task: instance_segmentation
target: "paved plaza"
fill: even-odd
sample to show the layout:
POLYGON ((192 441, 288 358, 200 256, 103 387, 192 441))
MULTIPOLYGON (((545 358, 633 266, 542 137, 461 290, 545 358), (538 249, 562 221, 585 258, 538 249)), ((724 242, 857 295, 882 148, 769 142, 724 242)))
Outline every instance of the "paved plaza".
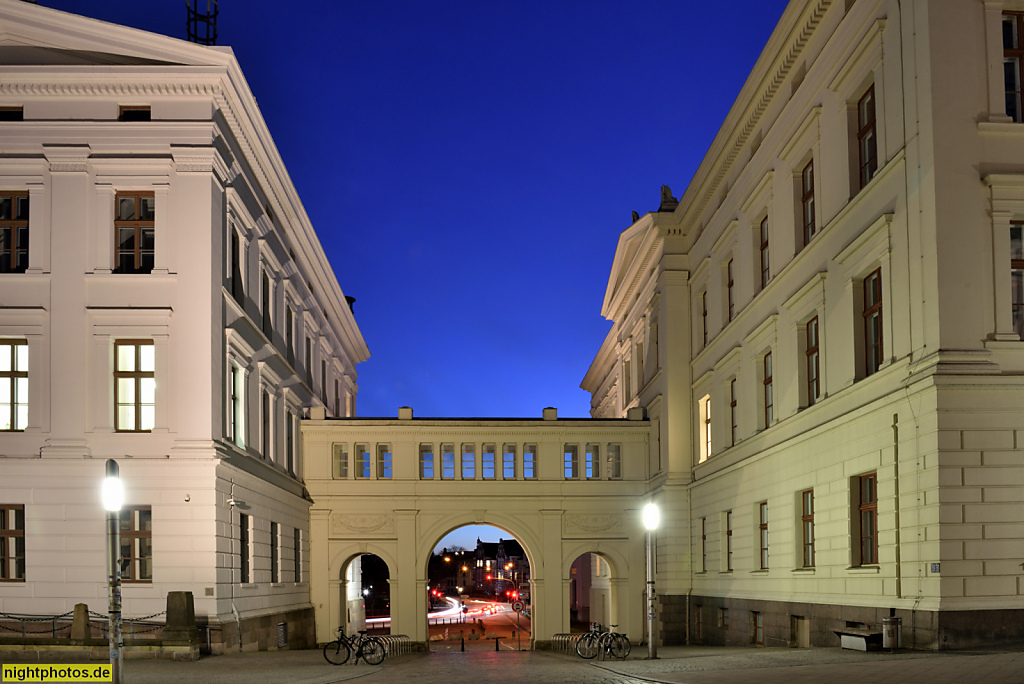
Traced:
POLYGON ((319 650, 268 652, 208 657, 194 663, 159 660, 127 660, 124 680, 129 684, 175 684, 181 682, 200 682, 212 684, 259 684, 263 683, 326 684, 357 679, 364 684, 447 684, 464 679, 476 684, 510 684, 516 682, 547 684, 570 682, 585 684, 628 684, 650 682, 677 684, 719 684, 754 681, 758 684, 870 683, 933 684, 1009 684, 1024 684, 1024 652, 946 653, 867 653, 830 649, 665 647, 656 661, 647 661, 641 647, 627 661, 585 661, 577 657, 543 652, 453 652, 407 655, 386 661, 382 666, 353 665, 331 666, 325 662, 319 650))

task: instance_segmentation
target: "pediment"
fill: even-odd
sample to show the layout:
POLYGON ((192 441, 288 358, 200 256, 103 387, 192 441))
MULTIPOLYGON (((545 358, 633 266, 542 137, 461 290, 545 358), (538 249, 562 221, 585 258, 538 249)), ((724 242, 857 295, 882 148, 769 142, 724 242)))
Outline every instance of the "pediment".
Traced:
POLYGON ((2 36, 0 38, 0 64, 23 66, 47 66, 51 65, 70 66, 115 65, 163 65, 181 63, 165 60, 149 59, 134 55, 127 55, 96 51, 59 49, 42 46, 7 44, 2 36))
POLYGON ((616 303, 622 300, 628 292, 634 289, 646 263, 650 256, 650 252, 657 230, 648 214, 620 234, 602 308, 602 315, 613 321, 616 303))

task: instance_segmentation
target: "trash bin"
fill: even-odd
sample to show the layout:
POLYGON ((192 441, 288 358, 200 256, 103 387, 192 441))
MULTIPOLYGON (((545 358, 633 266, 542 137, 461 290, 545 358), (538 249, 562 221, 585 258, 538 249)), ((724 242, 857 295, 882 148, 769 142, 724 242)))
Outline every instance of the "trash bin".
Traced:
POLYGON ((884 649, 898 649, 902 647, 902 618, 898 617, 883 617, 883 633, 882 644, 884 649))

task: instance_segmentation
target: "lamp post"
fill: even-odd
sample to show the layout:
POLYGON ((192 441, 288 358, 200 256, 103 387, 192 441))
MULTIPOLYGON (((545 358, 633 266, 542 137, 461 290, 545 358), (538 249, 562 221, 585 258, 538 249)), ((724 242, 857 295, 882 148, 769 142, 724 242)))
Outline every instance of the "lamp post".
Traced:
POLYGON ((654 628, 655 622, 655 597, 654 564, 652 537, 660 522, 660 511, 657 505, 649 502, 644 508, 642 514, 643 524, 646 530, 646 557, 647 613, 648 659, 657 659, 657 648, 655 642, 654 628))
POLYGON ((119 530, 120 526, 120 513, 123 501, 123 486, 119 476, 119 467, 114 459, 106 460, 105 475, 101 491, 103 504, 106 511, 107 532, 108 572, 108 592, 109 596, 108 617, 109 623, 108 627, 110 658, 113 684, 121 684, 123 673, 123 646, 121 604, 121 578, 119 530))

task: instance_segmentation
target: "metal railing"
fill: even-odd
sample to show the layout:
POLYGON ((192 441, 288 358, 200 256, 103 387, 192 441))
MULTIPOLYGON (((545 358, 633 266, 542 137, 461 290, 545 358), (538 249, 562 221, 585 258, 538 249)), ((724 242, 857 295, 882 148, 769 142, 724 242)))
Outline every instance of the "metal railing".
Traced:
MULTIPOLYGON (((0 612, 0 638, 26 639, 70 639, 74 610, 58 615, 43 615, 0 612)), ((154 638, 160 636, 156 632, 163 629, 165 625, 162 621, 158 622, 153 619, 165 615, 166 610, 149 616, 123 619, 124 638, 154 638)), ((88 616, 89 634, 92 635, 94 629, 100 630, 98 638, 107 639, 108 615, 89 611, 88 616)))

